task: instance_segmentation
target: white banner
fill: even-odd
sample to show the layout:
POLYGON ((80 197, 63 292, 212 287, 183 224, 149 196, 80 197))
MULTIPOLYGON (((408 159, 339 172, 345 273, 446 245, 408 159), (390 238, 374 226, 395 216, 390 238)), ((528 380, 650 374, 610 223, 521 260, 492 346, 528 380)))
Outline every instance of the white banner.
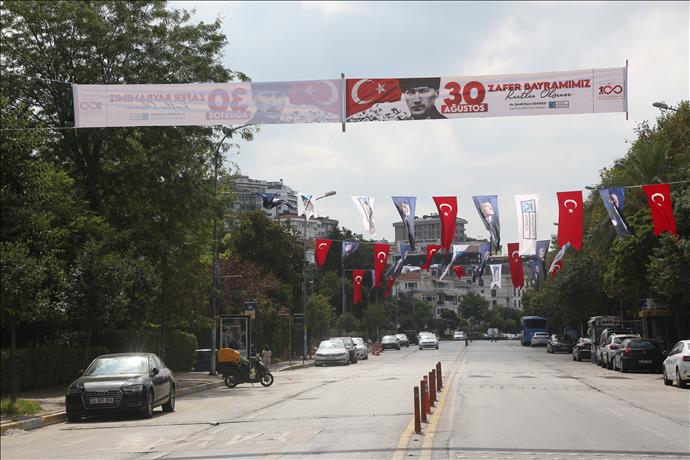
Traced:
POLYGON ((302 193, 298 193, 298 215, 305 215, 307 220, 311 218, 315 218, 319 216, 318 215, 315 202, 316 202, 314 195, 302 193))
POLYGON ((453 245, 453 254, 452 258, 450 262, 442 274, 439 278, 439 281, 443 280, 456 260, 458 260, 467 249, 470 245, 453 245))
POLYGON ((343 118, 342 80, 318 80, 314 81, 256 83, 145 84, 141 85, 73 85, 73 99, 75 115, 76 128, 101 127, 156 126, 196 126, 264 124, 321 123, 340 123, 343 118))
POLYGON ((538 194, 527 194, 523 195, 515 195, 515 200, 518 222, 518 227, 520 255, 536 255, 537 233, 537 222, 538 194))
POLYGON ((492 278, 490 286, 490 290, 496 287, 501 288, 502 264, 491 264, 490 266, 492 278))
POLYGON ((374 209, 375 197, 359 196, 350 196, 359 211, 362 217, 363 225, 366 231, 372 236, 376 234, 376 232, 373 215, 374 209))

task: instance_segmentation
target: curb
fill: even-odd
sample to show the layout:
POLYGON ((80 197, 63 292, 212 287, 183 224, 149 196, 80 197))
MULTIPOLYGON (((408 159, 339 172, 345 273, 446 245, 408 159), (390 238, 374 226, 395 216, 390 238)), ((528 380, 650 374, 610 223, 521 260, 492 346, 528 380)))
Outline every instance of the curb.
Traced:
MULTIPOLYGON (((65 411, 14 422, 7 423, 0 425, 0 436, 3 436, 9 429, 22 430, 27 431, 66 421, 66 413, 65 411)), ((224 381, 220 380, 217 382, 212 382, 179 389, 176 390, 175 394, 176 398, 203 391, 224 386, 224 381)))
POLYGON ((314 366, 314 365, 313 361, 309 363, 292 365, 278 370, 278 372, 300 369, 314 366))

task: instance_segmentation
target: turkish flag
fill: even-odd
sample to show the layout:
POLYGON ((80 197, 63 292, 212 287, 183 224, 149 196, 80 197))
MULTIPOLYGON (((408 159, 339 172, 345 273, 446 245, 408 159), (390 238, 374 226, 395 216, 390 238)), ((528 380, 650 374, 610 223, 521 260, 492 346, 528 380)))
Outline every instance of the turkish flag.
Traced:
POLYGON ((354 293, 353 294, 353 304, 358 304, 362 299, 362 284, 365 270, 353 270, 352 272, 354 293))
POLYGON ((374 257, 375 279, 375 287, 378 288, 380 287, 381 277, 384 270, 387 264, 387 261, 390 250, 390 245, 386 243, 374 243, 374 257))
POLYGON ((433 199, 436 204, 439 214, 441 222, 441 246, 447 250, 449 250, 453 240, 456 227, 457 205, 457 199, 454 195, 447 197, 433 197, 433 199))
POLYGON ((554 264, 553 270, 551 272, 551 276, 553 279, 562 268, 563 266, 563 261, 561 260, 554 264))
POLYGON ((509 243, 507 246, 509 257, 511 277, 514 288, 520 288, 524 286, 524 271, 522 263, 522 258, 519 253, 519 243, 509 243))
POLYGON ((319 268, 323 267, 325 263, 328 252, 332 243, 332 240, 322 239, 316 239, 315 252, 316 263, 319 268))
POLYGON ((583 200, 581 191, 573 191, 569 192, 557 192, 559 214, 558 233, 558 242, 561 247, 567 242, 571 243, 572 247, 580 251, 582 246, 583 222, 583 200))
POLYGON ((392 288, 396 279, 391 276, 388 276, 386 280, 386 288, 384 294, 384 298, 388 298, 391 296, 392 288))
POLYGON ((673 209, 671 200, 669 184, 654 184, 652 185, 643 185, 642 188, 647 197, 653 221, 655 235, 659 236, 662 232, 667 231, 677 236, 677 231, 673 213, 673 209))
POLYGON ((398 79, 347 79, 346 83, 347 93, 347 106, 346 113, 347 117, 370 108, 376 104, 386 102, 396 102, 400 100, 402 95, 398 79))
POLYGON ((462 279, 460 278, 465 275, 465 272, 464 267, 460 266, 453 266, 452 268, 458 279, 462 279))
POLYGON ((341 84, 340 80, 319 80, 315 81, 302 81, 292 83, 288 95, 290 103, 296 105, 313 105, 325 111, 340 115, 341 113, 342 101, 340 93, 341 84))
POLYGON ((427 245, 426 250, 426 260, 425 264, 420 268, 427 271, 429 271, 430 266, 433 256, 441 249, 441 245, 427 245))

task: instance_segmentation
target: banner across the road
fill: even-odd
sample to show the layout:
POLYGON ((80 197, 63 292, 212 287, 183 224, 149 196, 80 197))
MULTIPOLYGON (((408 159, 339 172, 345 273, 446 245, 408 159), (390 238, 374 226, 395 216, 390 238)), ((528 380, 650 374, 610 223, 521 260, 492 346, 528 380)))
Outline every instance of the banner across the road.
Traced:
POLYGON ((200 126, 262 124, 327 123, 484 117, 627 112, 627 67, 556 72, 465 77, 395 78, 369 78, 283 82, 119 85, 73 85, 75 124, 77 128, 100 127, 196 125, 200 126))

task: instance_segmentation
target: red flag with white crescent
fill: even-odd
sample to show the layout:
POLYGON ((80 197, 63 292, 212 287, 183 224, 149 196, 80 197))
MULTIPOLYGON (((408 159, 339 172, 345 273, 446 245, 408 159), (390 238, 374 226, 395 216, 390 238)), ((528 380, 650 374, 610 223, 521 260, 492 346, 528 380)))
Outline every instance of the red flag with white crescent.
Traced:
POLYGON ((390 252, 390 245, 386 243, 374 243, 374 256, 375 278, 375 287, 379 289, 381 282, 381 278, 382 274, 385 269, 387 264, 387 260, 390 252))
POLYGON ((433 256, 441 249, 441 245, 427 245, 426 250, 426 260, 425 264, 420 268, 427 271, 429 271, 430 266, 433 256))
POLYGON ((563 265, 563 261, 561 259, 554 264, 550 272, 552 278, 555 278, 558 272, 562 269, 563 265))
POLYGON ((655 235, 659 236, 662 232, 667 231, 677 236, 677 231, 674 217, 669 184, 654 184, 652 185, 643 185, 642 188, 647 197, 653 221, 655 235))
POLYGON ((384 298, 388 298, 391 296, 392 290, 395 281, 395 277, 389 276, 386 280, 386 288, 384 294, 384 298))
POLYGON ((524 271, 522 263, 522 258, 519 253, 519 243, 508 243, 507 248, 509 257, 511 277, 514 288, 520 288, 524 286, 524 271))
POLYGON ((572 191, 568 192, 557 192, 559 214, 558 233, 558 244, 562 247, 566 242, 570 242, 572 247, 580 251, 582 246, 583 222, 583 199, 581 191, 572 191))
POLYGON ((354 293, 353 294, 353 304, 358 304, 362 299, 362 286, 365 270, 353 270, 352 272, 354 293))
POLYGON ((447 250, 449 250, 453 240, 456 227, 457 207, 457 198, 454 196, 448 196, 446 197, 433 197, 433 199, 436 204, 441 222, 441 246, 447 250))
POLYGON ((315 81, 301 81, 291 83, 290 89, 288 95, 291 104, 298 105, 313 105, 325 111, 339 115, 341 114, 342 100, 340 93, 341 84, 339 80, 317 80, 315 81))
POLYGON ((460 266, 453 266, 453 268, 452 268, 455 274, 458 279, 462 279, 460 278, 465 275, 465 272, 464 267, 460 266))
POLYGON ((324 266, 328 252, 332 243, 332 240, 322 239, 317 239, 315 247, 315 256, 317 267, 321 268, 324 266))
POLYGON ((346 84, 347 96, 347 104, 346 115, 349 117, 356 113, 366 110, 379 103, 386 102, 395 102, 400 101, 402 94, 398 79, 347 79, 346 84))

